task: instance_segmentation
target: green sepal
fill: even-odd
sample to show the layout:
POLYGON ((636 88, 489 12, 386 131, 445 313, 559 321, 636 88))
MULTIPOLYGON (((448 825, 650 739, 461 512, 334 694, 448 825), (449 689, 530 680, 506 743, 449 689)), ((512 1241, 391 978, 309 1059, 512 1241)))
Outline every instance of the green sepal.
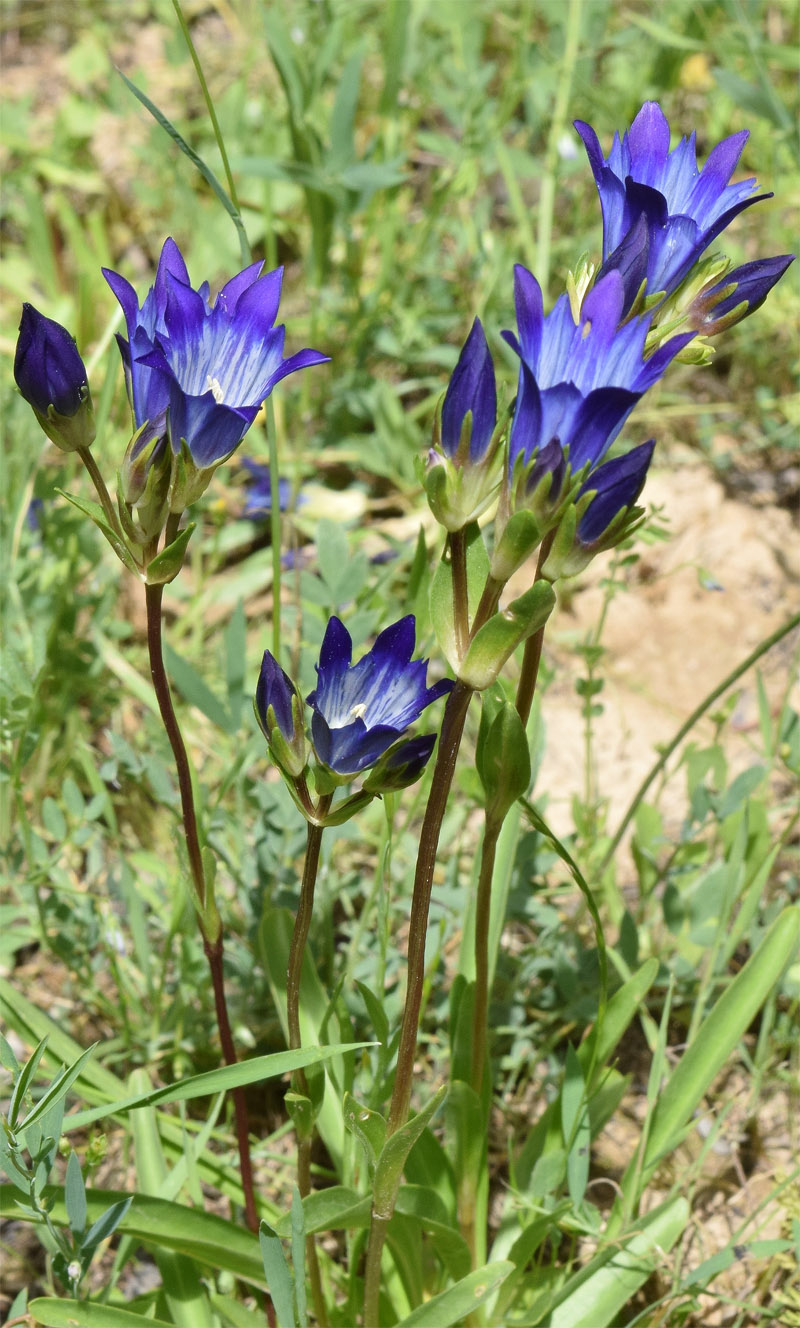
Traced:
POLYGON ((117 556, 127 569, 137 576, 141 576, 141 570, 132 551, 108 523, 104 510, 100 504, 88 499, 79 498, 60 489, 55 490, 66 498, 69 502, 93 521, 108 541, 117 556))
MULTIPOLYGON (((452 567, 448 548, 446 549, 433 576, 430 594, 430 608, 432 624, 440 647, 452 670, 457 673, 460 661, 457 649, 454 616, 452 567)), ((480 529, 476 521, 465 527, 468 611, 471 619, 477 609, 489 574, 489 559, 480 529)))
POLYGON ((133 523, 131 506, 121 498, 119 483, 119 472, 117 482, 117 507, 121 525, 124 533, 133 546, 142 547, 142 531, 133 523))
POLYGON ((491 560, 491 574, 494 579, 503 585, 539 545, 545 532, 533 512, 526 510, 520 510, 510 517, 493 552, 491 560))
POLYGON ((221 932, 221 919, 216 905, 215 894, 216 866, 216 858, 212 849, 207 845, 202 845, 201 850, 205 888, 205 903, 200 907, 198 901, 198 908, 203 934, 207 941, 213 944, 218 940, 221 932))
POLYGON ((495 614, 478 632, 470 644, 458 674, 460 681, 477 691, 482 691, 496 680, 501 670, 515 649, 546 622, 555 604, 555 594, 549 582, 540 580, 505 609, 495 614))
POLYGON ((65 452, 77 451, 90 448, 96 436, 94 412, 88 384, 84 384, 81 390, 81 404, 73 415, 65 416, 58 413, 51 402, 44 414, 34 406, 30 406, 40 426, 51 441, 61 450, 65 452))
POLYGON ((182 568, 188 543, 196 527, 196 523, 191 523, 178 534, 175 540, 158 554, 147 566, 145 578, 147 584, 152 585, 166 584, 174 580, 182 568))
POLYGON ((206 490, 216 469, 228 459, 232 452, 209 467, 198 467, 193 458, 185 439, 181 439, 180 450, 173 460, 169 492, 169 511, 174 514, 180 514, 201 497, 206 490))
POLYGON ((395 1198, 405 1164, 411 1150, 436 1112, 442 1104, 447 1093, 447 1085, 442 1085, 426 1106, 386 1140, 377 1160, 373 1187, 374 1211, 378 1217, 391 1218, 395 1198))
POLYGON ((345 1127, 358 1139, 365 1151, 370 1178, 374 1178, 378 1161, 386 1141, 387 1122, 381 1114, 364 1106, 350 1093, 346 1091, 343 1101, 343 1116, 345 1127))
POLYGON ((527 792, 531 777, 530 753, 524 725, 514 705, 504 699, 498 708, 484 705, 481 720, 481 731, 476 752, 476 764, 486 798, 486 816, 488 821, 502 821, 513 804, 527 792))
POLYGON ((366 790, 362 790, 347 798, 324 816, 319 818, 313 818, 314 823, 325 828, 342 824, 350 819, 370 803, 376 795, 366 790))
POLYGON ((295 683, 291 702, 293 729, 291 740, 287 738, 279 726, 273 705, 268 706, 265 725, 259 712, 256 698, 253 699, 253 707, 256 720, 267 742, 270 754, 283 775, 292 783, 304 774, 307 764, 307 751, 304 727, 303 700, 295 683))

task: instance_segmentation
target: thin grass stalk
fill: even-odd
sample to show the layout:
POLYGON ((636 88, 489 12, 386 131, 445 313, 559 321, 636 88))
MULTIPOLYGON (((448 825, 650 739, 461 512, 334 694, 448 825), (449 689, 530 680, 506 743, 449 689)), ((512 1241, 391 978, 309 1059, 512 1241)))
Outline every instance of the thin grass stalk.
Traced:
POLYGON ((173 6, 200 84, 222 162, 231 202, 235 211, 233 218, 239 239, 242 264, 246 266, 251 262, 252 252, 241 217, 241 210, 224 140, 208 85, 198 56, 179 0, 173 0, 173 6))

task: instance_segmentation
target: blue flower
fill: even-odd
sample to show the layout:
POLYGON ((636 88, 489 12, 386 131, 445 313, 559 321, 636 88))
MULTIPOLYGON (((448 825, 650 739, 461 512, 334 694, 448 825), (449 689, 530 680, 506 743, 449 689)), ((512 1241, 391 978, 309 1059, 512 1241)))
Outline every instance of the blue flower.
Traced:
MULTIPOLYGON (((253 520, 257 520, 268 516, 272 509, 272 496, 270 472, 269 467, 258 463, 247 457, 242 457, 242 463, 251 476, 245 492, 245 504, 243 515, 253 520)), ((278 487, 279 511, 285 511, 288 507, 291 495, 291 485, 287 478, 279 478, 278 487)), ((304 501, 300 496, 298 503, 304 501)))
POLYGON ((783 255, 749 262, 725 274, 721 280, 702 289, 689 306, 688 313, 689 324, 699 333, 706 336, 714 335, 741 321, 759 307, 794 259, 794 255, 783 255))
POLYGON ((54 443, 65 451, 90 446, 95 436, 94 420, 86 370, 74 339, 62 325, 44 316, 29 303, 24 303, 14 361, 14 377, 21 394, 33 409, 41 426, 54 443))
POLYGON ((699 257, 741 211, 771 194, 757 195, 755 179, 729 183, 749 134, 744 129, 715 145, 701 171, 697 167, 695 134, 682 139, 670 153, 670 131, 667 119, 657 102, 645 102, 621 141, 616 133, 608 158, 604 157, 595 129, 581 120, 574 123, 585 145, 601 201, 604 226, 602 275, 611 268, 627 267, 625 312, 630 309, 641 283, 642 269, 646 273, 648 293, 674 292, 699 257), (631 234, 643 216, 646 220, 646 230, 631 234), (631 245, 639 251, 637 261, 632 263, 631 245))
POLYGON ((466 342, 462 349, 444 398, 441 416, 441 448, 448 457, 455 459, 460 451, 462 431, 467 414, 471 412, 471 423, 467 444, 469 461, 474 464, 484 457, 495 429, 497 418, 497 397, 493 363, 481 322, 476 318, 466 342))
POLYGON ((274 325, 280 301, 282 268, 262 275, 262 263, 255 263, 227 282, 211 305, 207 282, 196 291, 191 285, 184 260, 175 242, 169 238, 163 246, 154 283, 140 308, 135 289, 118 273, 102 270, 125 315, 128 339, 118 337, 137 429, 148 423, 147 434, 166 433, 176 456, 184 439, 197 469, 214 468, 235 450, 254 420, 263 401, 282 378, 299 369, 326 361, 328 357, 307 348, 284 360, 285 327, 274 325))
MULTIPOLYGON (((321 762, 339 775, 355 775, 370 767, 395 743, 426 707, 452 689, 454 683, 446 678, 430 687, 426 686, 427 661, 411 661, 415 645, 415 618, 410 614, 382 632, 371 649, 355 665, 351 665, 352 640, 343 623, 335 616, 329 620, 320 654, 317 688, 306 698, 313 709, 312 734, 316 754, 321 762)), ((419 758, 420 748, 414 748, 415 759, 419 758)))
POLYGON ((572 474, 588 465, 592 471, 602 460, 637 401, 660 377, 674 356, 692 339, 692 332, 671 338, 645 361, 643 357, 649 318, 634 318, 620 326, 625 298, 623 277, 616 271, 609 271, 586 295, 576 324, 568 296, 562 294, 550 314, 544 315, 541 287, 531 273, 519 264, 515 269, 515 298, 519 336, 507 331, 502 334, 521 359, 517 400, 511 427, 509 445, 509 477, 514 482, 518 457, 525 473, 525 483, 539 484, 545 469, 553 474, 553 497, 557 497, 562 482, 566 449, 572 474))

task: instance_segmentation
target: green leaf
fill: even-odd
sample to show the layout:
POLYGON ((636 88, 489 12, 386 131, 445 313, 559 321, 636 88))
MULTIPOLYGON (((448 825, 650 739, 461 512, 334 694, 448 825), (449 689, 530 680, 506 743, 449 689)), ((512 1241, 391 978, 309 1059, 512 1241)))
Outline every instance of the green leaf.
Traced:
POLYGON ((288 1266, 281 1242, 275 1232, 266 1222, 262 1221, 259 1228, 259 1242, 265 1277, 275 1311, 278 1328, 297 1328, 294 1309, 294 1293, 291 1272, 288 1266))
POLYGON ((254 1058, 181 1080, 148 1093, 120 1099, 67 1117, 64 1122, 65 1131, 84 1127, 96 1120, 118 1113, 160 1103, 190 1100, 273 1078, 323 1062, 346 1052, 374 1045, 370 1043, 354 1043, 296 1049, 254 1058))
POLYGON ((357 1138, 364 1148, 371 1177, 373 1175, 386 1140, 386 1121, 381 1114, 362 1105, 349 1093, 345 1093, 343 1105, 343 1117, 346 1128, 357 1138))
POLYGON ((186 549, 193 533, 196 528, 196 523, 190 523, 178 534, 174 541, 166 547, 147 565, 145 578, 148 585, 156 585, 169 583, 179 574, 184 562, 186 549))
POLYGON ((152 1328, 172 1328, 165 1320, 144 1317, 130 1311, 111 1307, 102 1303, 64 1299, 38 1298, 30 1302, 28 1310, 34 1321, 46 1328, 142 1328, 143 1324, 152 1325, 152 1328))
POLYGON ((525 593, 491 618, 476 634, 469 647, 458 673, 459 679, 476 690, 482 690, 491 685, 515 649, 530 636, 545 624, 555 604, 555 592, 549 582, 540 580, 525 593))
POLYGON ((291 1242, 294 1279, 294 1290, 297 1321, 299 1328, 307 1328, 306 1275, 306 1255, 305 1240, 306 1236, 304 1206, 297 1186, 294 1186, 291 1210, 291 1242))
POLYGON ((240 214, 225 189, 215 175, 202 159, 188 144, 177 129, 170 121, 142 91, 117 67, 117 72, 128 88, 142 105, 146 108, 161 127, 195 166, 214 192, 231 218, 241 239, 244 238, 245 252, 250 251, 240 214))
POLYGON ((406 1158, 427 1125, 442 1104, 447 1093, 447 1085, 443 1085, 420 1112, 388 1138, 377 1160, 374 1186, 375 1211, 382 1216, 391 1216, 394 1201, 406 1158))
MULTIPOLYGON (((263 1266, 256 1237, 236 1223, 183 1205, 148 1196, 137 1195, 125 1197, 114 1191, 87 1189, 87 1219, 94 1224, 87 1236, 101 1224, 110 1223, 121 1206, 130 1205, 117 1225, 120 1232, 153 1249, 163 1248, 177 1250, 206 1265, 229 1272, 256 1286, 264 1286, 263 1266)), ((38 1215, 19 1207, 12 1185, 1 1185, 0 1190, 0 1216, 38 1222, 38 1215)), ((56 1226, 68 1225, 63 1188, 49 1186, 44 1189, 44 1199, 53 1204, 49 1215, 56 1226)))
POLYGON ((38 1044, 29 1058, 21 1072, 13 1088, 8 1110, 7 1117, 9 1127, 12 1131, 17 1127, 19 1115, 37 1067, 46 1047, 48 1038, 44 1036, 38 1044))
POLYGON ((75 1238, 78 1245, 86 1225, 86 1202, 85 1189, 81 1165, 77 1156, 74 1151, 70 1153, 66 1171, 65 1184, 65 1201, 70 1230, 75 1238))
POLYGON ((81 1244, 81 1253, 86 1257, 91 1257, 102 1241, 113 1234, 125 1217, 133 1201, 133 1196, 128 1196, 113 1204, 104 1211, 100 1215, 88 1230, 81 1244))
MULTIPOLYGON (((669 1251, 684 1231, 690 1215, 689 1205, 684 1198, 678 1197, 650 1213, 644 1221, 641 1229, 619 1250, 607 1248, 576 1276, 579 1285, 562 1297, 546 1319, 548 1328, 604 1328, 616 1321, 618 1315, 663 1259, 663 1253, 669 1251)), ((517 1321, 521 1326, 528 1322, 525 1318, 517 1321)))
POLYGON ((141 569, 136 562, 130 550, 108 523, 104 510, 101 505, 91 500, 69 494, 59 488, 55 490, 75 507, 90 518, 103 534, 120 560, 137 578, 141 578, 141 569))
POLYGON ((707 1090, 744 1034, 778 980, 786 965, 796 953, 800 935, 800 909, 790 906, 775 919, 756 950, 706 1016, 695 1039, 671 1073, 657 1100, 649 1132, 643 1164, 642 1185, 646 1182, 662 1156, 675 1146, 707 1090))
POLYGON ((24 1129, 28 1129, 30 1125, 41 1119, 56 1103, 64 1099, 75 1080, 79 1078, 86 1064, 92 1056, 97 1044, 93 1045, 85 1051, 71 1067, 65 1069, 58 1075, 33 1108, 24 1121, 24 1129))
POLYGON ((528 791, 531 778, 531 766, 528 742, 525 727, 515 706, 504 700, 490 724, 480 747, 480 763, 476 762, 486 798, 486 820, 502 821, 513 804, 528 791))
POLYGON ((397 1328, 448 1328, 459 1323, 495 1292, 505 1279, 514 1269, 514 1265, 507 1261, 498 1261, 486 1265, 465 1277, 447 1290, 433 1297, 415 1310, 400 1322, 397 1328))
POLYGON ((562 1133, 567 1151, 567 1174, 570 1197, 576 1205, 582 1202, 589 1176, 591 1133, 585 1086, 580 1063, 574 1048, 570 1045, 567 1051, 565 1073, 561 1094, 562 1133))
MULTIPOLYGON (((371 1196, 362 1196, 352 1189, 342 1186, 333 1186, 312 1193, 303 1200, 304 1219, 306 1234, 336 1230, 349 1230, 369 1226, 371 1207, 371 1196)), ((288 1238, 291 1234, 292 1214, 285 1214, 274 1224, 275 1233, 281 1238, 288 1238)))

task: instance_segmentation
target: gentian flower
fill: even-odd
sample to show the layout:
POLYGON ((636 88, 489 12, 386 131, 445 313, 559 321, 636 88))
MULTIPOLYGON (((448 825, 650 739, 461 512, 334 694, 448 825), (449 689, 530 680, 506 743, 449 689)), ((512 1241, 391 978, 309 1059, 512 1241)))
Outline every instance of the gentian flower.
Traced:
MULTIPOLYGON (((339 776, 353 776, 367 769, 387 753, 427 706, 453 689, 453 681, 445 679, 426 687, 427 660, 411 661, 415 643, 415 619, 411 614, 381 632, 372 648, 355 665, 351 665, 352 640, 343 623, 334 615, 329 621, 319 656, 317 688, 306 698, 313 709, 312 738, 318 759, 339 776)), ((410 759, 418 760, 424 745, 413 750, 410 759)))
POLYGON ((608 158, 604 157, 596 131, 583 120, 574 123, 584 143, 600 197, 604 226, 602 275, 611 268, 626 269, 625 314, 631 308, 645 274, 648 294, 674 292, 700 256, 741 211, 772 194, 755 195, 756 181, 752 178, 732 184, 728 183, 750 133, 744 129, 715 145, 701 171, 697 165, 694 132, 669 151, 670 126, 657 102, 645 102, 621 141, 616 133, 608 158), (646 231, 634 231, 643 216, 646 220, 646 231))
POLYGON ((626 453, 602 464, 584 480, 575 498, 574 504, 567 512, 557 530, 552 548, 543 569, 544 576, 551 580, 564 576, 574 576, 584 569, 597 553, 616 546, 639 525, 643 517, 643 509, 634 506, 644 485, 655 446, 653 439, 626 453))
POLYGON ((425 481, 429 504, 437 520, 450 531, 458 531, 480 514, 493 498, 497 485, 493 464, 498 454, 500 435, 497 429, 497 399, 494 366, 481 322, 476 318, 461 352, 435 420, 433 446, 429 453, 429 463, 425 481))
MULTIPOLYGON (((247 457, 242 457, 242 463, 252 478, 247 484, 243 516, 255 520, 268 516, 272 509, 272 493, 269 467, 258 463, 247 457)), ((291 486, 288 479, 279 478, 278 485, 279 510, 283 512, 287 509, 291 495, 291 486)), ((304 501, 301 495, 298 504, 304 501)))
POLYGON ((728 272, 718 281, 701 289, 688 306, 688 323, 700 334, 706 336, 714 335, 741 321, 762 305, 771 290, 794 260, 794 255, 782 255, 771 258, 752 261, 728 272))
POLYGON ((90 446, 95 436, 94 418, 86 370, 74 339, 62 325, 44 316, 28 303, 24 302, 14 362, 14 377, 21 394, 32 408, 42 429, 60 449, 68 451, 90 446))
POLYGON ((517 500, 522 506, 547 474, 552 476, 550 498, 557 498, 563 482, 566 457, 572 473, 599 465, 637 401, 659 379, 674 356, 693 338, 690 332, 665 341, 648 359, 642 359, 650 320, 636 317, 620 326, 625 298, 623 277, 616 271, 609 271, 585 296, 576 325, 567 294, 562 295, 550 313, 544 316, 541 287, 531 273, 518 264, 515 269, 515 298, 519 335, 506 331, 502 335, 521 358, 518 394, 509 440, 509 480, 517 489, 517 500))
POLYGON ((260 406, 279 381, 292 372, 329 359, 317 351, 307 349, 283 359, 285 327, 274 327, 280 300, 282 268, 262 275, 263 263, 255 263, 227 282, 211 305, 207 283, 194 290, 178 246, 169 238, 163 246, 153 286, 140 307, 137 293, 123 276, 105 269, 104 274, 125 313, 128 340, 118 336, 137 430, 146 426, 147 439, 167 435, 174 455, 179 455, 184 440, 192 467, 207 476, 236 449, 257 415, 260 406))
POLYGON ((300 777, 306 765, 306 746, 304 728, 302 699, 295 685, 270 652, 266 651, 263 656, 262 665, 254 699, 254 707, 256 718, 277 764, 293 778, 300 777))

